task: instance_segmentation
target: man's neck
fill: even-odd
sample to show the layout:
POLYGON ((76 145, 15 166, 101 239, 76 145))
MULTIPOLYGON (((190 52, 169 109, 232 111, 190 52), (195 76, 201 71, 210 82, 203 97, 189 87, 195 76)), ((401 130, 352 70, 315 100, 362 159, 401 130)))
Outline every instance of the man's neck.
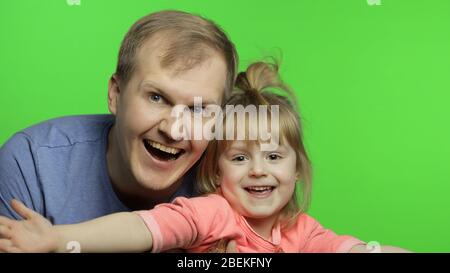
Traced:
POLYGON ((116 183, 112 182, 112 185, 115 192, 120 201, 127 207, 132 210, 146 210, 151 209, 155 206, 162 203, 166 203, 170 201, 169 199, 175 192, 161 191, 151 191, 145 188, 145 192, 142 191, 138 193, 135 192, 126 187, 122 188, 117 187, 117 185, 123 185, 116 183))
POLYGON ((180 184, 180 182, 175 183, 168 188, 163 190, 152 190, 144 187, 137 181, 128 168, 124 168, 125 165, 120 154, 115 136, 114 125, 110 131, 108 136, 107 155, 106 154, 107 161, 108 173, 113 188, 120 201, 127 207, 132 210, 137 210, 150 209, 159 203, 168 202, 170 197, 174 194, 180 184))

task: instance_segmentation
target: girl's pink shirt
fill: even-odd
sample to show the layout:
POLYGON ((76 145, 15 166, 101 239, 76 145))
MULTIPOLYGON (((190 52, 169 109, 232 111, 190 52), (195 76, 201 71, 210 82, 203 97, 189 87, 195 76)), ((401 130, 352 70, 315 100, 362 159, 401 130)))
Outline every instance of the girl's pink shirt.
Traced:
POLYGON ((152 235, 153 243, 152 252, 158 252, 181 247, 189 252, 207 252, 214 247, 222 239, 236 241, 237 252, 245 253, 288 252, 292 253, 307 252, 347 252, 354 246, 365 243, 351 236, 339 235, 328 229, 323 228, 316 220, 304 213, 299 216, 296 222, 289 228, 283 231, 278 224, 273 228, 271 237, 268 241, 252 230, 243 216, 234 211, 226 200, 221 195, 215 194, 188 199, 183 197, 176 198, 173 203, 157 205, 153 210, 140 211, 136 213, 142 218, 152 235))

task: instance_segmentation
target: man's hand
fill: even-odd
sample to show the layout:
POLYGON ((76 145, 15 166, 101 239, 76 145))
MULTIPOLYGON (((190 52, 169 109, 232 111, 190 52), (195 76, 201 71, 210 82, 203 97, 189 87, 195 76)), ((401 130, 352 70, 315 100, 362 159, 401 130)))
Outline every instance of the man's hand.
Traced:
POLYGON ((230 240, 232 241, 229 241, 226 247, 226 251, 224 252, 229 253, 236 253, 238 252, 236 246, 236 241, 234 240, 230 240))
POLYGON ((232 240, 228 241, 224 239, 222 239, 218 241, 217 244, 208 251, 210 253, 237 253, 236 244, 235 240, 232 240))
POLYGON ((367 245, 357 245, 353 247, 350 251, 350 253, 412 253, 411 251, 397 247, 391 246, 381 246, 383 245, 374 246, 373 244, 369 244, 367 245))
POLYGON ((12 208, 25 220, 20 221, 12 220, 6 217, 0 216, 0 252, 11 252, 15 253, 22 252, 51 252, 56 250, 58 245, 58 235, 49 221, 36 212, 28 208, 22 203, 14 199, 11 203, 12 208))

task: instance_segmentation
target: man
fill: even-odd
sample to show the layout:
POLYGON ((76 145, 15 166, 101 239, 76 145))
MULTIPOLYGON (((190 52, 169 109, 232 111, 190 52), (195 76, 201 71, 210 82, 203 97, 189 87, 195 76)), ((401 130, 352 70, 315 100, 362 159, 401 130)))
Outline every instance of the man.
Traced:
POLYGON ((8 204, 14 198, 20 200, 30 208, 42 214, 54 224, 76 223, 119 211, 148 209, 161 202, 167 202, 180 195, 189 196, 194 194, 195 165, 206 148, 207 140, 174 139, 171 135, 171 126, 175 122, 171 114, 172 107, 179 104, 188 105, 194 111, 194 97, 201 97, 204 104, 221 104, 232 88, 237 64, 237 57, 234 46, 223 31, 212 22, 198 16, 178 11, 163 11, 145 16, 134 24, 125 36, 120 49, 117 68, 108 85, 108 104, 111 115, 95 115, 58 118, 34 126, 17 133, 0 148, 0 214, 12 218, 21 219, 8 204))

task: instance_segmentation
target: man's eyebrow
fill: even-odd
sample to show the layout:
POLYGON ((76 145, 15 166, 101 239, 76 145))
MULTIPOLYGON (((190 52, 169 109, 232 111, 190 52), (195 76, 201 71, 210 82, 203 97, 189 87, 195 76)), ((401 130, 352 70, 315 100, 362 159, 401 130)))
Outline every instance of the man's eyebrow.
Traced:
POLYGON ((141 89, 145 87, 149 87, 153 89, 155 89, 155 91, 161 95, 171 104, 173 104, 174 101, 172 97, 166 92, 158 87, 154 84, 148 81, 143 81, 140 85, 140 89, 141 89))
MULTIPOLYGON (((206 99, 206 100, 202 97, 201 96, 202 100, 201 102, 203 106, 204 105, 218 105, 220 108, 220 106, 216 100, 213 99, 209 100, 211 99, 206 99)), ((194 102, 193 102, 189 104, 188 107, 192 107, 194 106, 194 102)))
MULTIPOLYGON (((165 98, 172 104, 175 104, 175 101, 172 96, 170 96, 168 92, 166 92, 162 89, 158 87, 153 83, 149 81, 143 81, 140 85, 140 89, 144 88, 145 87, 149 87, 154 89, 165 98)), ((211 105, 209 104, 217 105, 221 106, 220 105, 215 99, 204 99, 202 96, 202 105, 211 105)), ((194 101, 193 101, 187 105, 187 106, 191 108, 194 107, 194 101)))

